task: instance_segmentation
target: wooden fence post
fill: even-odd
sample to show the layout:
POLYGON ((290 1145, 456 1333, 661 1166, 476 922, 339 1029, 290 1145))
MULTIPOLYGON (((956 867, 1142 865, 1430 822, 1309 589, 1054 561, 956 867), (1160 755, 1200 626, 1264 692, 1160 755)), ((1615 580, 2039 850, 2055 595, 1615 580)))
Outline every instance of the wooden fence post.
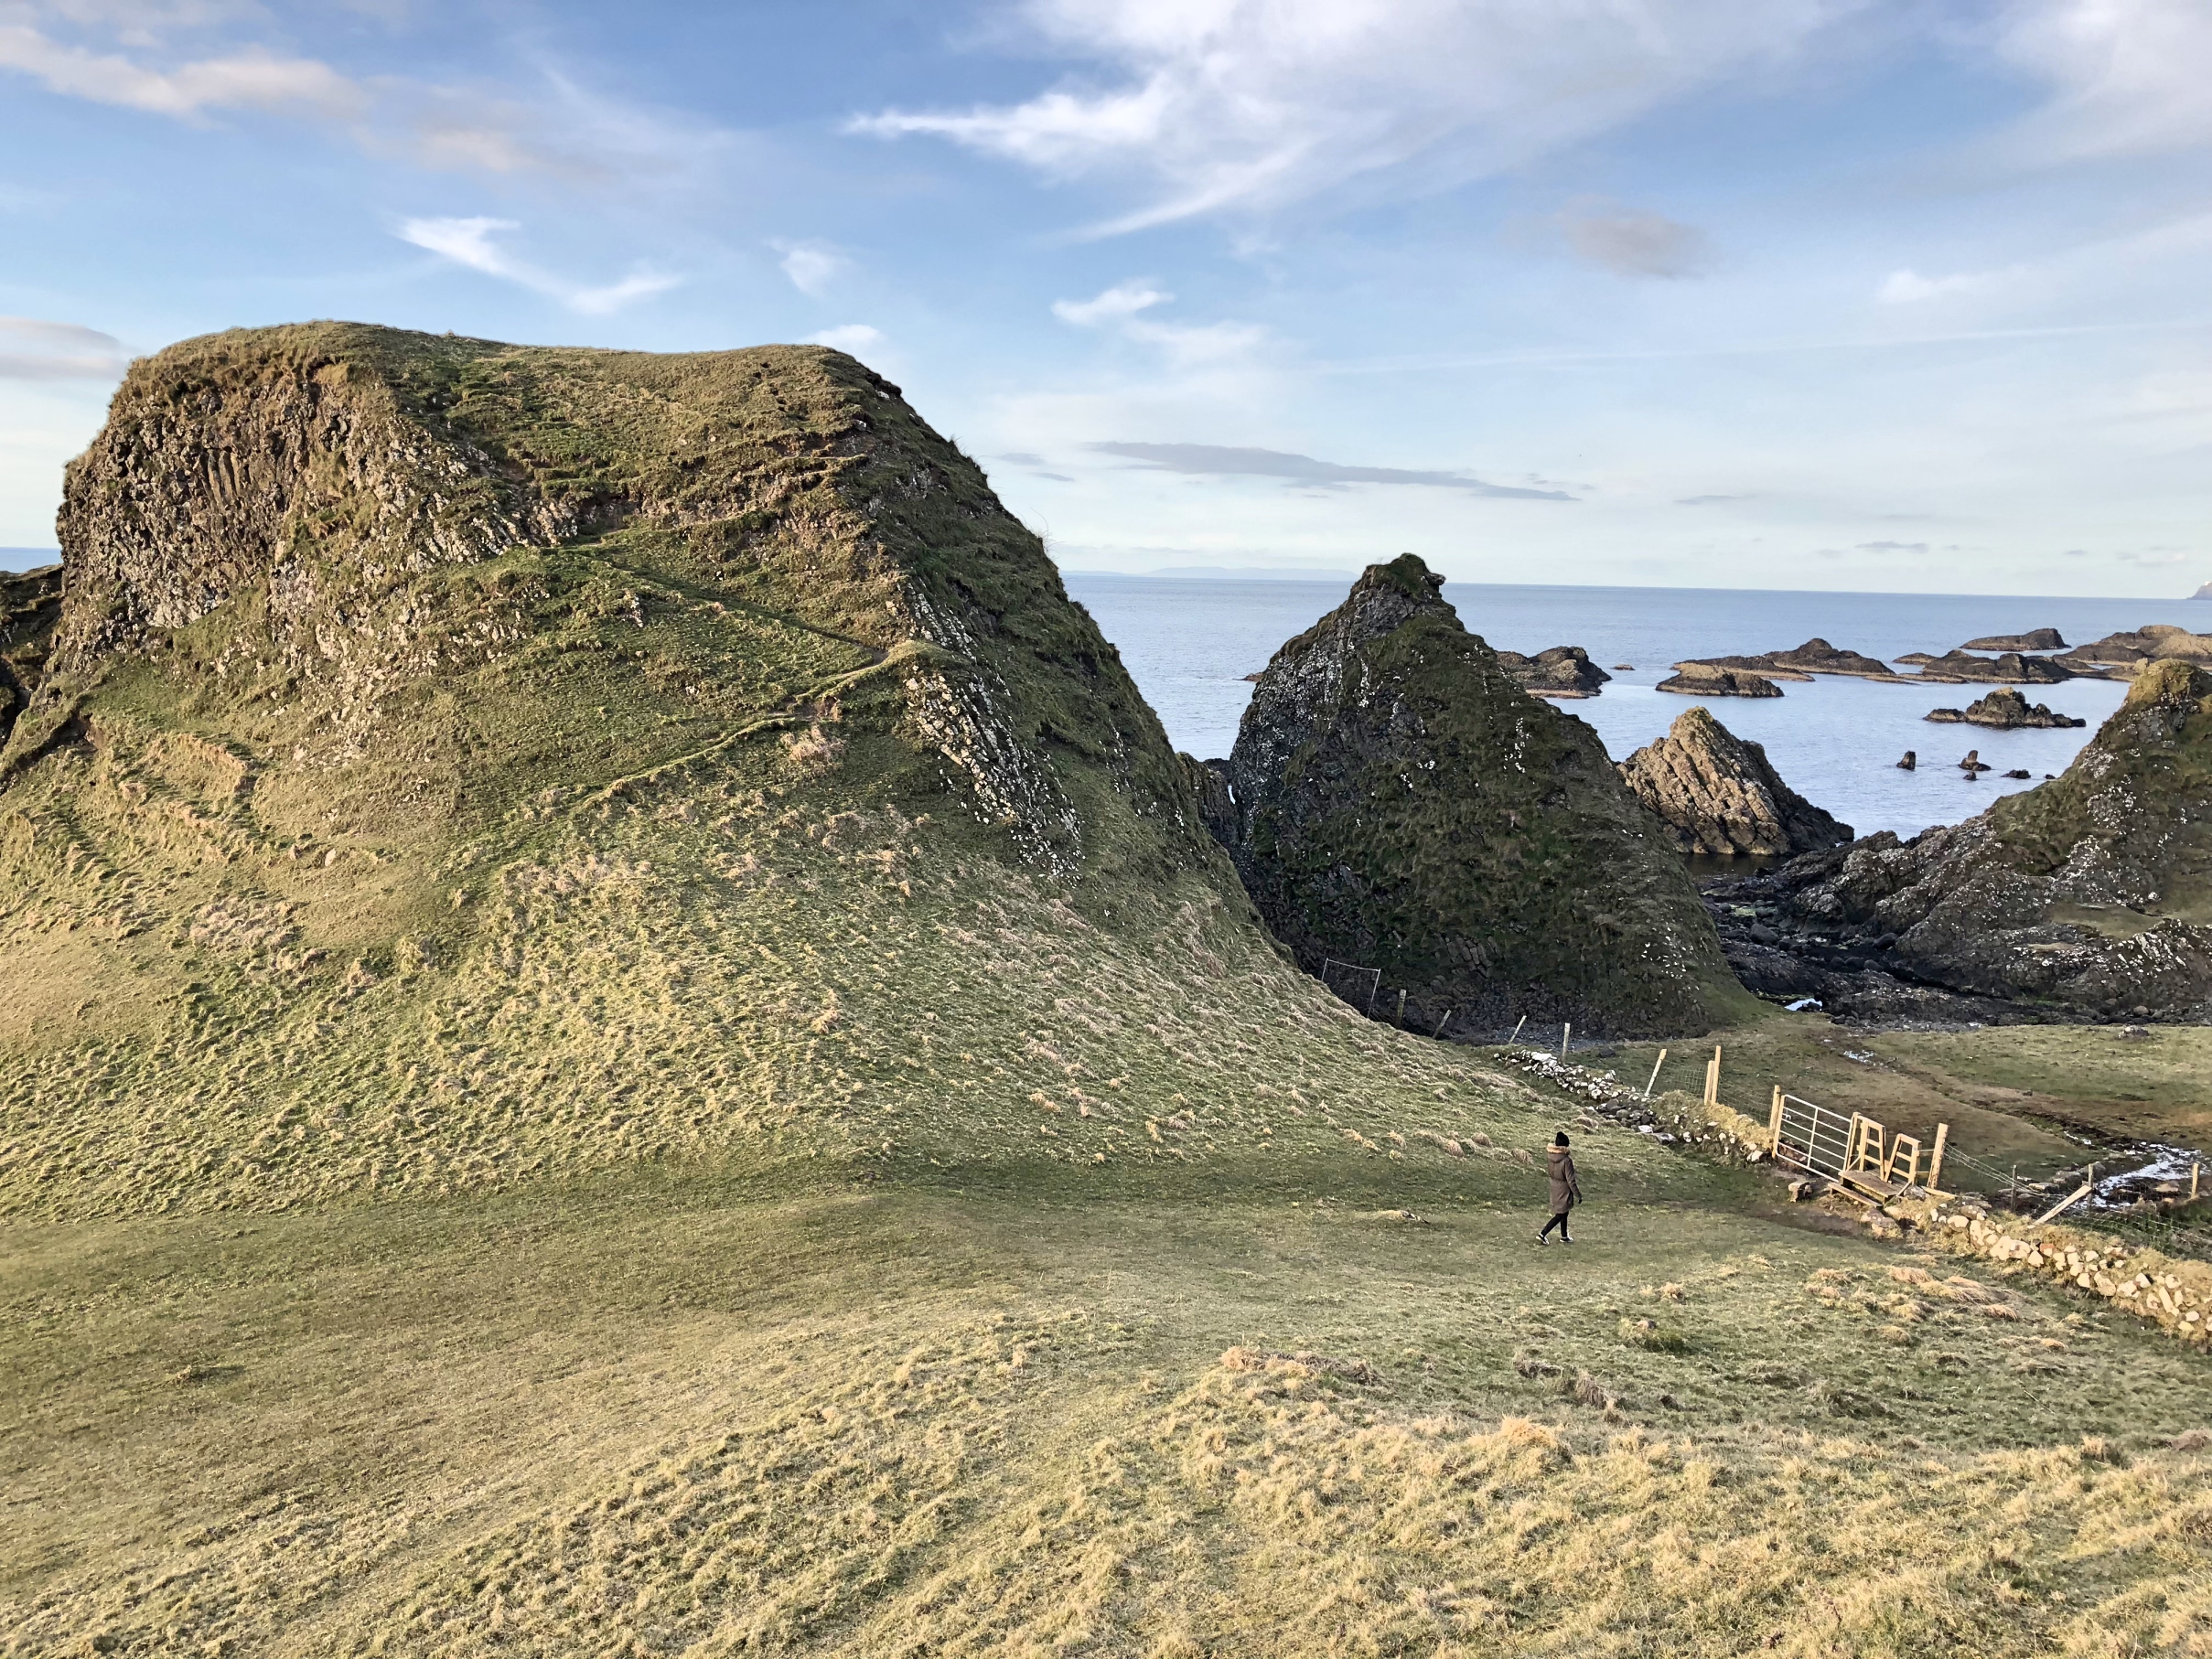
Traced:
POLYGON ((1784 1107, 1783 1092, 1779 1085, 1775 1085, 1773 1092, 1769 1127, 1770 1152, 1778 1158, 1781 1149, 1781 1135, 1784 1107))
POLYGON ((1560 1057, 1563 1064, 1567 1059, 1570 1046, 1572 1027, 1571 1022, 1562 1022, 1562 1035, 1560 1057))
POLYGON ((1644 1098, 1648 1101, 1658 1076, 1669 1051, 1663 1046, 1659 1052, 1644 1094, 1644 1098))
POLYGON ((1927 1183, 1927 1188, 1932 1194, 1939 1192, 1939 1178, 1948 1136, 1949 1123, 1939 1123, 1937 1127, 1927 1183))

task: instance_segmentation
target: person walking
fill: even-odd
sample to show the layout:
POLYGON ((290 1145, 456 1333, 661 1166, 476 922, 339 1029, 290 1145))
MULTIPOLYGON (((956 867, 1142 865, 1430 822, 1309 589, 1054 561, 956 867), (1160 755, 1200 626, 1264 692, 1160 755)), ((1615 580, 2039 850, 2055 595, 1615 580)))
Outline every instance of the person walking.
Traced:
POLYGON ((1582 1197, 1567 1133, 1561 1129, 1555 1135, 1553 1143, 1547 1152, 1547 1171, 1550 1185, 1551 1217, 1538 1236, 1539 1246, 1549 1244, 1549 1236, 1555 1227, 1563 1245, 1573 1243, 1568 1230, 1569 1211, 1582 1197))

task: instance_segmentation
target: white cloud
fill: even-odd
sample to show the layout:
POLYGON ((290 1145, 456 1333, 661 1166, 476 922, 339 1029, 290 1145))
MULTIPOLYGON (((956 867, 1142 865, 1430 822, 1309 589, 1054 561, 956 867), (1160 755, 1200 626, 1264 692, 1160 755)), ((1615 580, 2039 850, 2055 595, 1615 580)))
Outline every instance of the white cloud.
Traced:
POLYGON ((1155 199, 1102 230, 1126 230, 1223 209, 1267 209, 1419 158, 1440 181, 1482 176, 1613 126, 1744 67, 1784 59, 1858 0, 1767 0, 1757 5, 1714 5, 1708 0, 1024 0, 1018 13, 1047 46, 1080 63, 1095 80, 1069 82, 1016 104, 950 111, 891 111, 854 119, 847 130, 877 136, 935 135, 1059 178, 1118 172, 1147 182, 1155 199))
POLYGON ((1933 278, 1924 277, 1909 268, 1891 273, 1877 291, 1876 298, 1886 305, 1913 304, 1971 293, 1988 288, 1995 280, 1994 274, 1965 273, 1933 278))
POLYGON ((494 240, 499 234, 521 229, 514 220, 478 217, 407 219, 396 232, 402 239, 467 268, 508 281, 553 298, 585 315, 607 315, 627 305, 676 286, 682 279, 639 269, 614 284, 596 287, 574 284, 514 257, 494 240))
POLYGON ((1173 295, 1135 280, 1114 285, 1088 301, 1056 301, 1051 307, 1055 316, 1078 326, 1093 327, 1110 322, 1122 322, 1153 306, 1173 300, 1173 295))
POLYGON ((856 323, 830 327, 808 337, 806 343, 821 345, 858 357, 883 344, 886 337, 879 330, 870 325, 856 323))
POLYGON ((818 241, 790 241, 778 239, 769 242, 782 256, 778 264, 796 289, 811 298, 823 298, 832 284, 852 267, 852 260, 836 249, 818 241))
POLYGON ((2018 134, 2032 147, 2060 157, 2151 153, 2212 144, 2212 9, 2201 0, 2015 0, 2005 12, 1996 47, 2002 58, 2051 84, 2056 96, 2018 134))
POLYGON ((1137 278, 1116 285, 1086 301, 1056 301, 1051 307, 1055 316, 1074 326, 1090 328, 1111 328, 1124 337, 1160 348, 1180 366, 1194 367, 1242 355, 1264 342, 1266 331, 1258 326, 1227 321, 1206 325, 1179 325, 1160 322, 1141 314, 1173 300, 1174 296, 1137 278))
POLYGON ((182 64, 166 71, 145 68, 126 58, 64 45, 27 26, 0 26, 0 68, 28 74, 54 92, 175 117, 190 118, 222 109, 291 110, 349 120, 364 112, 370 101, 361 87, 318 60, 274 56, 256 48, 182 64))
POLYGON ((120 378, 127 364, 127 356, 116 337, 84 326, 22 317, 0 316, 0 380, 110 380, 120 378))

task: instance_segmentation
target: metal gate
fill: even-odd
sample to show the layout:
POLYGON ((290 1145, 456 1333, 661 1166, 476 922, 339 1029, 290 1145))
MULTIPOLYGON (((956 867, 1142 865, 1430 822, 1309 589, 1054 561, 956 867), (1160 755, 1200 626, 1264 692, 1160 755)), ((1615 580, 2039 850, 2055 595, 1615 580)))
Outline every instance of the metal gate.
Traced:
POLYGON ((1775 1156, 1777 1161, 1832 1182, 1840 1180, 1852 1153, 1857 1118, 1787 1094, 1778 1094, 1775 1110, 1775 1156))

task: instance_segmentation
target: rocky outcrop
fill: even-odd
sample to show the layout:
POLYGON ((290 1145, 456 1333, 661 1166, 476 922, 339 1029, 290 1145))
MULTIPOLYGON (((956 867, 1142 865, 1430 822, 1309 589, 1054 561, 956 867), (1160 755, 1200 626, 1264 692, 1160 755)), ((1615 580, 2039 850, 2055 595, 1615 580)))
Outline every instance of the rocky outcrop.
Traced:
POLYGON ((2021 691, 2003 688, 1978 699, 1965 709, 1941 708, 1932 710, 1924 717, 1927 721, 1951 723, 1970 723, 1999 730, 2080 728, 2086 726, 2086 720, 2055 712, 2043 703, 2029 704, 2021 691))
POLYGON ((219 710, 276 765, 328 780, 416 744, 395 733, 456 680, 490 662, 547 658, 528 642, 558 624, 650 630, 657 619, 731 631, 720 658, 631 658, 693 713, 662 722, 653 741, 681 754, 723 739, 739 714, 769 733, 833 712, 844 743, 872 733, 895 738, 901 794, 947 796, 1038 867, 1065 874, 1088 859, 1083 801, 1101 789, 1198 837, 1194 798, 1156 721, 1086 614, 1071 605, 1038 541, 1007 513, 975 465, 919 421, 892 385, 849 358, 815 347, 681 355, 542 348, 328 323, 221 334, 187 342, 132 366, 99 438, 69 467, 59 524, 69 578, 48 669, 0 758, 0 779, 62 740, 120 671, 154 661, 175 705, 219 710))
POLYGON ((1612 676, 1593 663, 1584 648, 1562 645, 1529 657, 1503 650, 1497 653, 1500 664, 1524 690, 1540 697, 1576 700, 1595 696, 1612 676))
POLYGON ((1967 651, 2019 652, 2037 653, 2067 650, 2067 643, 2057 629, 2046 627, 2018 635, 1986 637, 1968 641, 1960 649, 1967 651))
POLYGON ((1759 744, 1737 738, 1707 711, 1693 707, 1677 718, 1666 737, 1636 751, 1618 769, 1631 791, 1666 826, 1676 846, 1687 854, 1791 856, 1850 841, 1852 830, 1787 787, 1759 744))
POLYGON ((2123 702, 2059 778, 2000 800, 1977 817, 1904 841, 1886 832, 1795 862, 1771 876, 1739 884, 1740 901, 1753 910, 1766 904, 1805 942, 1795 954, 1831 971, 1879 969, 1895 979, 2046 1016, 2203 1022, 2212 1011, 2212 670, 2169 659, 2144 668, 2123 702))
POLYGON ((1657 690, 1690 696, 1773 698, 1783 696, 1780 687, 1766 675, 1742 669, 1693 660, 1675 664, 1675 673, 1657 684, 1657 690))
POLYGON ((2196 600, 2212 600, 2212 582, 2207 582, 2190 596, 2196 600))
POLYGON ((2102 673, 2121 678, 2134 678, 2147 664, 2168 659, 2212 667, 2212 635, 2197 634, 2172 625, 2152 625, 2135 630, 2115 634, 2094 643, 2077 648, 2055 660, 2080 673, 2102 673))
POLYGON ((1979 657, 1960 648, 1939 657, 1920 658, 1918 680, 1950 683, 1988 682, 2013 684, 2056 684, 2077 677, 2082 670, 2060 659, 2024 656, 2012 650, 1994 658, 1979 657))
POLYGON ((1451 1012, 1455 1029, 1503 1028, 1522 1013, 1618 1033, 1703 1030, 1740 998, 1680 860, 1625 786, 1590 727, 1523 691, 1484 640, 1467 632, 1423 562, 1410 554, 1366 571, 1341 606, 1278 651, 1256 687, 1229 764, 1238 820, 1229 851, 1262 917, 1310 971, 1330 959, 1380 970, 1381 1007, 1406 993, 1409 1020, 1428 1028, 1451 1012))
POLYGON ((0 572, 0 748, 4 748, 17 717, 30 706, 32 697, 44 676, 53 637, 61 611, 62 569, 59 563, 19 573, 0 572))

